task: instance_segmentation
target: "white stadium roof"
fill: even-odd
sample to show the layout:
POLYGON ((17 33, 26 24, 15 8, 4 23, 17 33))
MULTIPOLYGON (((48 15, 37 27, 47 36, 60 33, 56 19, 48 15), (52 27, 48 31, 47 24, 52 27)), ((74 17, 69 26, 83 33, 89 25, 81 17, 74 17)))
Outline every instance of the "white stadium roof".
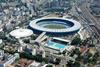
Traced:
POLYGON ((81 24, 78 22, 72 19, 61 18, 53 17, 50 17, 46 18, 41 18, 31 21, 29 25, 31 25, 29 26, 37 30, 48 32, 72 32, 80 29, 81 28, 81 24), (68 28, 62 29, 54 29, 44 28, 38 25, 37 22, 42 20, 46 20, 44 19, 59 19, 69 21, 74 24, 73 26, 68 28))

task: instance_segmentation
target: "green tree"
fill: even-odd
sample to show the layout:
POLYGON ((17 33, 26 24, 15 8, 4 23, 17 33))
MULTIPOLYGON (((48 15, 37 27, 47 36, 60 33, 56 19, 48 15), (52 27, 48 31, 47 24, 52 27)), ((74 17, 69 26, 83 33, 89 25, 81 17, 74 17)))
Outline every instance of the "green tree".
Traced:
POLYGON ((71 45, 78 45, 82 43, 82 40, 78 37, 76 37, 72 40, 71 45))
POLYGON ((67 65, 69 67, 80 67, 81 66, 80 62, 77 62, 77 60, 74 64, 72 61, 69 61, 67 65))
POLYGON ((48 65, 45 67, 54 67, 52 65, 48 65))

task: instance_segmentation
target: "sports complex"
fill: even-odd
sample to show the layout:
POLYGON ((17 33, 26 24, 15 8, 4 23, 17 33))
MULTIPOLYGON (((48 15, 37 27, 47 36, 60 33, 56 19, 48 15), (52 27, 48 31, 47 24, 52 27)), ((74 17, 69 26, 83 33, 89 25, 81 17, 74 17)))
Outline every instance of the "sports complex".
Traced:
POLYGON ((42 18, 36 19, 30 22, 29 25, 29 29, 30 27, 31 31, 32 29, 35 34, 41 34, 42 32, 46 32, 47 35, 56 36, 64 36, 77 33, 80 29, 81 27, 80 23, 72 19, 58 18, 52 17, 48 17, 50 18, 42 18))

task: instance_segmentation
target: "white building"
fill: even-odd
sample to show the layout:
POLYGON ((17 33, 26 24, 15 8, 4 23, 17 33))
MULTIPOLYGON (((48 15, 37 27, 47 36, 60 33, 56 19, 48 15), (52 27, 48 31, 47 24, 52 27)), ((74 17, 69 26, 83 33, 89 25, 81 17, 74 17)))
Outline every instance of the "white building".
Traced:
POLYGON ((9 53, 4 53, 4 51, 0 50, 0 67, 7 67, 7 65, 11 64, 16 60, 16 56, 15 55, 7 54, 9 53))

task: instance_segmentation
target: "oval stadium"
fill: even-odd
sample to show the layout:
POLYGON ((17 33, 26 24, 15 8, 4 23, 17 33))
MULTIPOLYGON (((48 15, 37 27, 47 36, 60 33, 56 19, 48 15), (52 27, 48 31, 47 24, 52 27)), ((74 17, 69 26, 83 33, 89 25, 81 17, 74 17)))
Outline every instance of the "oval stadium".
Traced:
POLYGON ((29 29, 30 27, 31 31, 32 29, 35 34, 41 34, 42 32, 46 32, 47 35, 54 36, 64 36, 73 34, 77 33, 80 29, 81 27, 80 23, 74 20, 70 19, 60 18, 51 17, 47 18, 44 18, 36 19, 30 22, 29 25, 29 29))

